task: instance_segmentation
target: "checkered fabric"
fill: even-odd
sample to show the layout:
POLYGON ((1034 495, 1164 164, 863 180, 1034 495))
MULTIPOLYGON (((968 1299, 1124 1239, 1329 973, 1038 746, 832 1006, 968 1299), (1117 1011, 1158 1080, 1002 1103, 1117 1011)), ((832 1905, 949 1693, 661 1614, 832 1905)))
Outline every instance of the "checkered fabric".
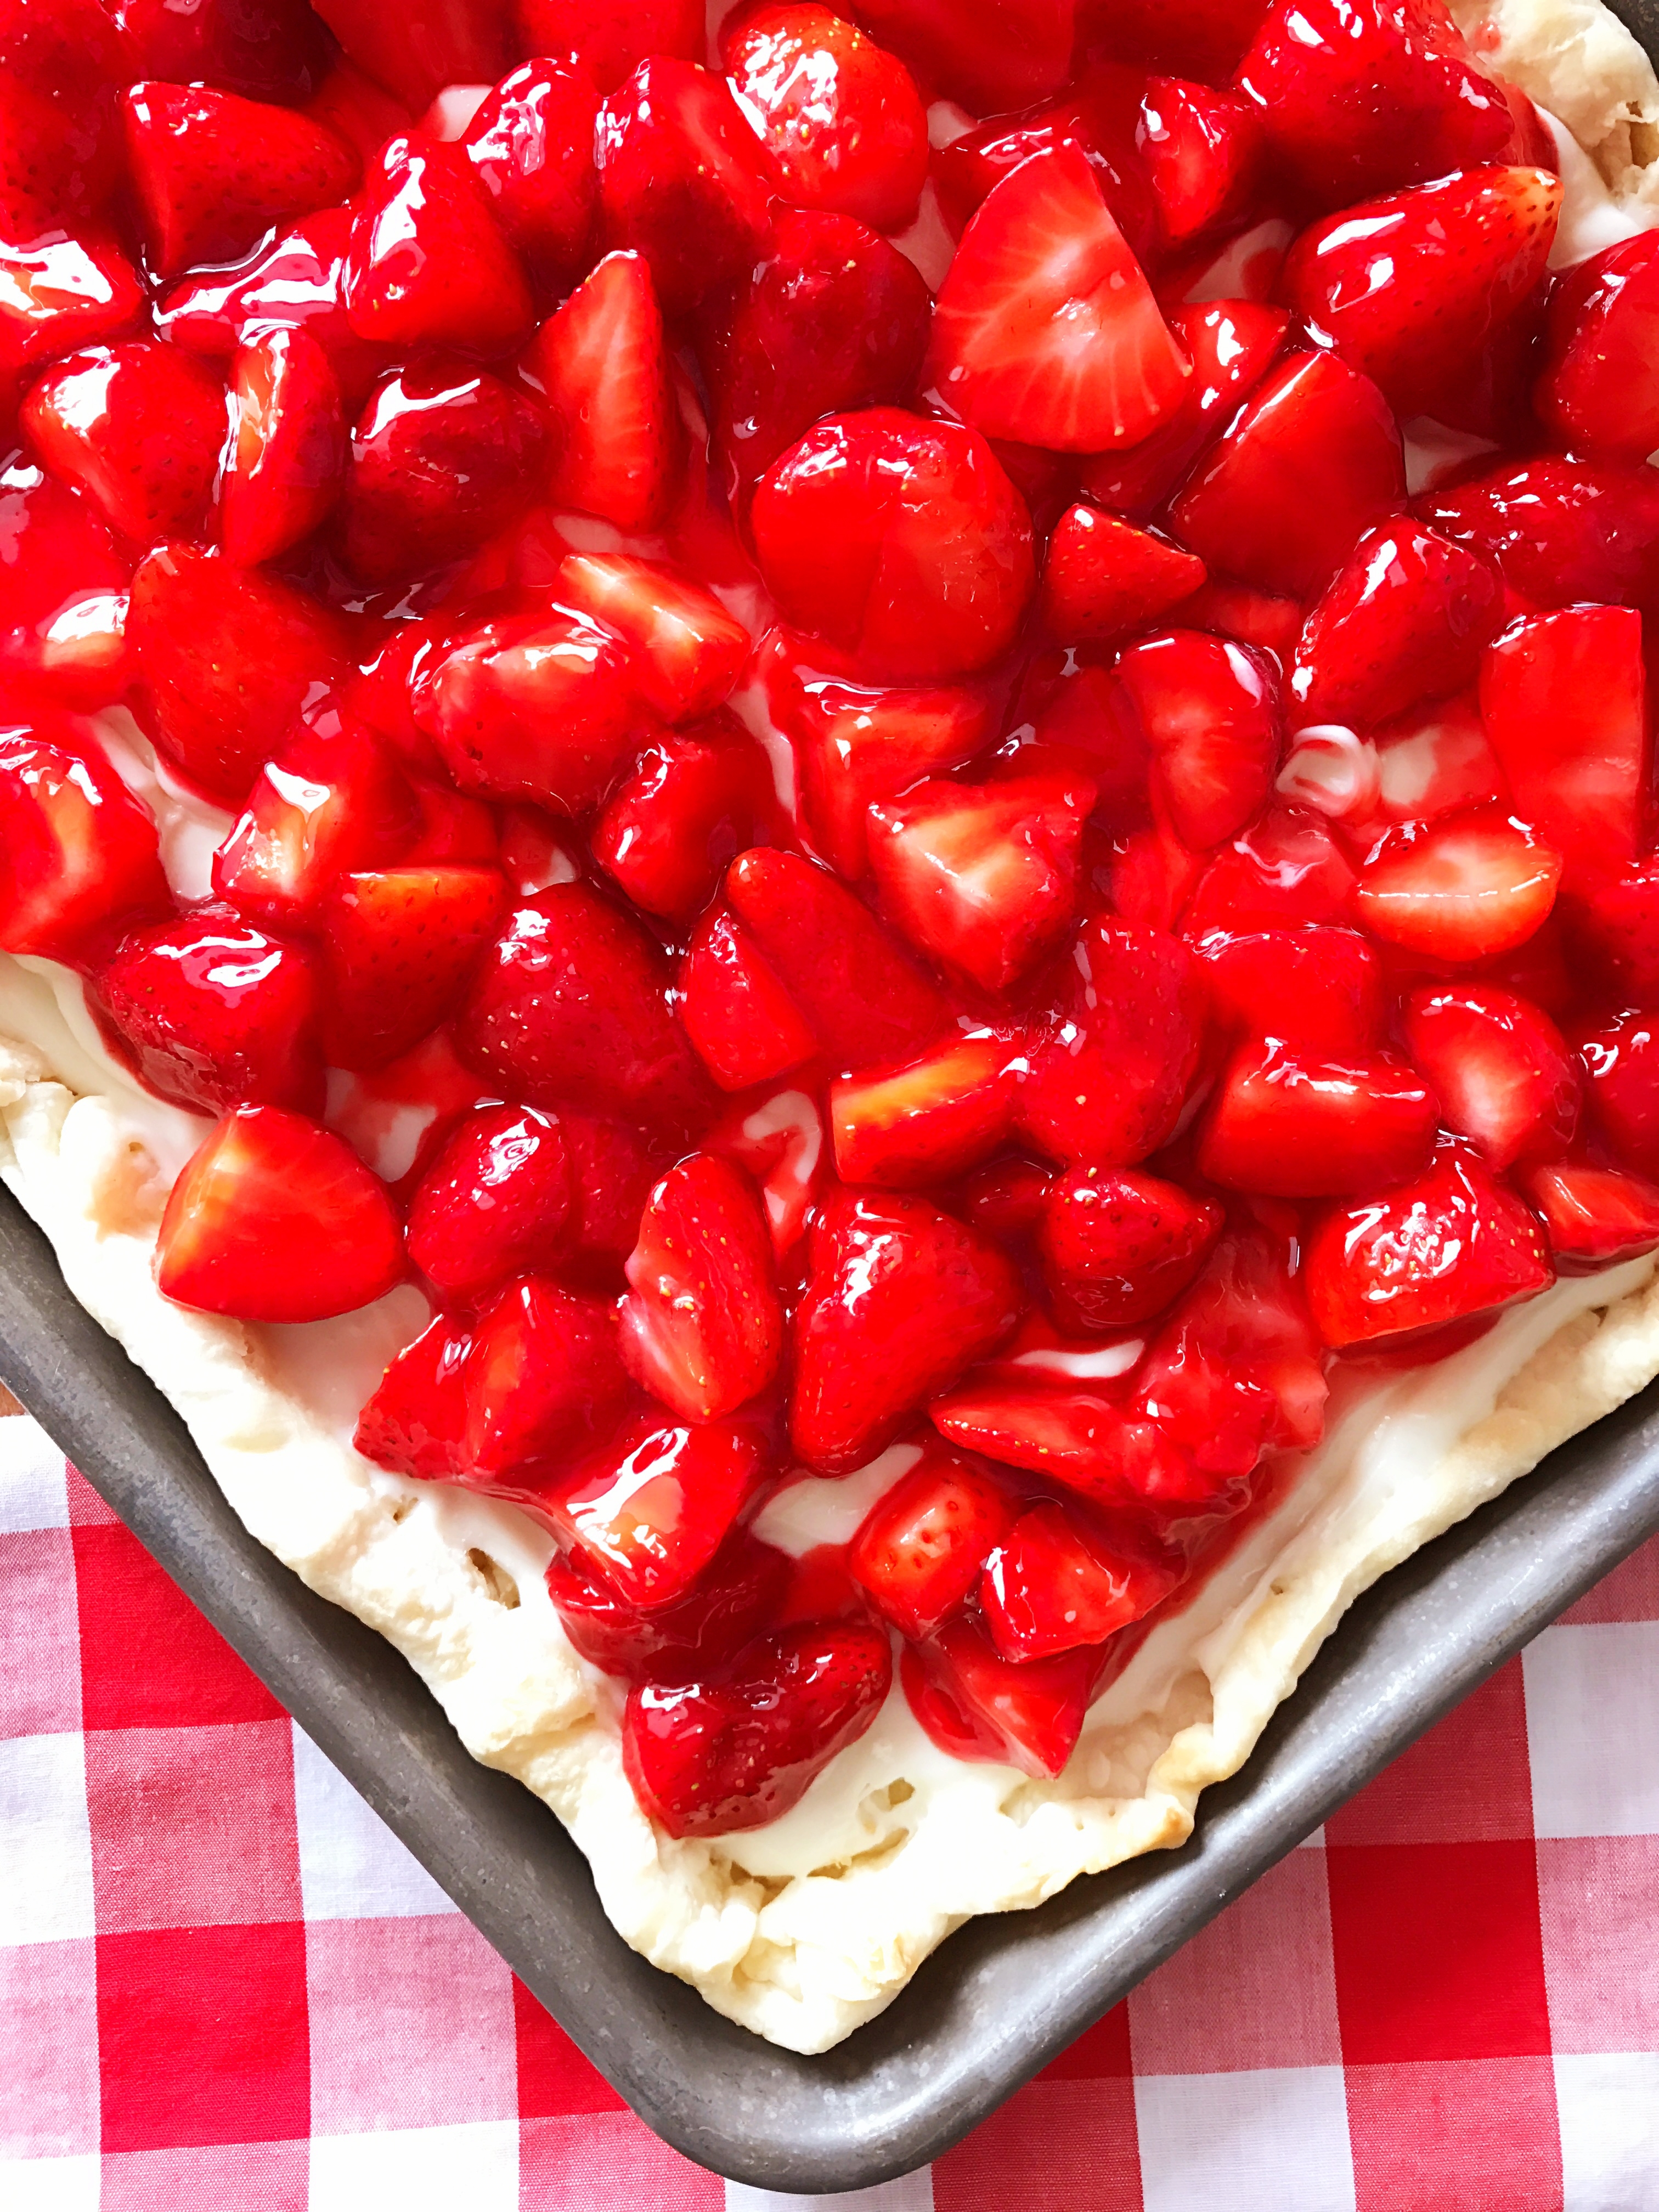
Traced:
MULTIPOLYGON (((6 2212, 769 2212, 804 2203, 719 2180, 666 2149, 623 2106, 493 1952, 29 1421, 0 1420, 0 2201, 6 2212)), ((1659 1541, 1607 1580, 963 2144, 923 2172, 831 2203, 864 2212, 1654 2212, 1659 2206, 1659 1541)))

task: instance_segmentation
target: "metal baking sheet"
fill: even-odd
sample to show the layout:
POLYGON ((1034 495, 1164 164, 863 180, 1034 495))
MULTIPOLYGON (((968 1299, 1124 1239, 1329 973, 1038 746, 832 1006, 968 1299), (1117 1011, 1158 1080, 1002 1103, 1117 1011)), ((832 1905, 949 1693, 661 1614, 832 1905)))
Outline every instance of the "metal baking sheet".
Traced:
POLYGON ((310 1591, 241 1528, 173 1410, 70 1296, 46 1242, 8 1194, 0 1193, 0 1374, 152 1553, 504 1956, 630 2105, 678 2150, 715 2171, 760 2187, 802 2193, 864 2188, 919 2166, 957 2141, 1659 1524, 1659 1386, 1566 1446, 1531 1476, 1389 1576, 1352 1609, 1239 1778, 1206 1793, 1190 1844, 1077 1883, 1037 1911, 976 1919, 950 1939, 889 2010, 829 2055, 805 2059, 773 2048, 714 2014, 695 1992, 632 1954, 603 1917, 585 1863, 553 1815, 516 1782, 474 1763, 415 1674, 386 1641, 310 1591))

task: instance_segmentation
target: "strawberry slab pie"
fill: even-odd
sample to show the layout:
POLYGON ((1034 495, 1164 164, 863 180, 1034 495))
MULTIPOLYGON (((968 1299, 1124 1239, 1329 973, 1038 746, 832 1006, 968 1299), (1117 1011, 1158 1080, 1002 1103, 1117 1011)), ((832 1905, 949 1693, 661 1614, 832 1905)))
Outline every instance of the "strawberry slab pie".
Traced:
POLYGON ((1659 902, 1644 629, 1659 599, 1659 83, 1599 0, 1158 0, 775 3, 303 0, 0 0, 0 1166, 84 1304, 171 1397, 246 1526, 312 1585, 392 1639, 479 1759, 522 1778, 574 1831, 616 1927, 732 2018, 796 2051, 822 2051, 884 2007, 952 1927, 1188 1835, 1200 1790, 1234 1771, 1354 1595, 1659 1372, 1659 902))

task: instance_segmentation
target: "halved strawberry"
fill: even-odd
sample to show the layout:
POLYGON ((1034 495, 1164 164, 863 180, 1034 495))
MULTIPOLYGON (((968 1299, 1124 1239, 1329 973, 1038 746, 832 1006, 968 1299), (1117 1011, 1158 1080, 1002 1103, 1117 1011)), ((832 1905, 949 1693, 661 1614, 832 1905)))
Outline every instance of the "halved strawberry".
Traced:
POLYGON ((573 1208, 571 1164, 560 1122, 532 1108, 501 1104, 477 1111, 456 1128, 420 1182, 410 1203, 407 1235, 410 1258, 444 1297, 469 1303, 511 1276, 546 1268, 568 1241, 573 1208))
POLYGON ((72 354, 55 366, 30 392, 21 410, 22 427, 32 447, 55 476, 88 495, 116 531, 143 549, 162 538, 200 534, 213 493, 226 432, 225 397, 217 378, 173 347, 136 342, 72 354))
POLYGON ((93 939, 122 915, 166 912, 172 902, 161 864, 155 823, 111 769, 93 733, 59 714, 0 731, 0 949, 75 963, 90 949, 93 939))
POLYGON ((1444 1127, 1474 1140, 1493 1172, 1502 1172, 1522 1159, 1552 1158, 1567 1152, 1579 1112, 1579 1077, 1558 1029, 1539 1008, 1512 993, 1488 985, 1423 986, 1407 997, 1401 1013, 1406 1045, 1437 1092, 1444 1127))
POLYGON ((993 992, 1004 992, 1051 950, 1075 915, 1082 829, 1095 802, 1095 786, 1087 778, 1047 775, 968 787, 945 780, 919 784, 901 799, 874 803, 868 811, 869 859, 885 909, 917 948, 993 992))
POLYGON ((1016 1273, 1000 1251, 963 1225, 917 1198, 837 1189, 820 1211, 811 1234, 809 1281, 793 1316, 795 1384, 791 1409, 791 1438, 803 1462, 823 1474, 846 1474, 865 1464, 891 1441, 906 1419, 1009 1332, 1024 1301, 1016 1273))
POLYGON ((1325 1342, 1335 1349, 1376 1342, 1502 1310, 1547 1289, 1553 1276, 1542 1235, 1529 1210, 1465 1152, 1454 1146, 1443 1150, 1421 1177, 1379 1196, 1334 1209, 1314 1230, 1306 1249, 1305 1284, 1313 1317, 1325 1342))
POLYGON ((148 262, 157 274, 169 277, 191 264, 227 261, 248 249, 277 222, 343 200, 357 184, 361 167, 356 152, 328 129, 291 111, 204 86, 149 82, 134 84, 125 94, 125 121, 129 168, 143 227, 148 262))
POLYGON ((401 855, 413 838, 418 819, 409 785, 386 749, 369 733, 349 723, 321 729, 302 727, 255 778, 242 815, 213 858, 214 891, 252 918, 275 926, 315 926, 325 898, 337 878, 348 870, 386 866, 401 855))
POLYGON ((1539 928, 1553 905, 1561 872, 1561 855, 1528 829, 1492 807, 1451 816, 1414 830, 1409 825, 1364 868, 1354 895, 1358 917, 1373 934, 1415 952, 1455 962, 1490 959, 1522 944, 1539 928))
POLYGON ((739 1091, 783 1074, 811 1057, 817 1048, 812 1030, 745 929, 721 907, 708 915, 691 941, 681 974, 681 1018, 691 1042, 717 1082, 726 1091, 739 1091))
POLYGON ((976 1462, 933 1439, 923 1445, 921 1459, 877 1502, 859 1528, 848 1555, 852 1575, 877 1611, 909 1638, 930 1635, 965 1601, 979 1581, 983 1564, 1007 1530, 1014 1508, 1009 1492, 976 1462))
POLYGON ((1076 1514, 1056 1504, 1042 1501, 1023 1512, 986 1564, 981 1590, 985 1624, 1003 1659, 1026 1664, 1104 1641, 1152 1609, 1185 1578, 1188 1563, 1177 1548, 1164 1547, 1125 1516, 1084 1527, 1076 1514))
POLYGON ((1480 667, 1482 649, 1503 624, 1503 594, 1497 576, 1486 562, 1402 516, 1366 532, 1309 617, 1299 642, 1290 687, 1300 721, 1334 722, 1364 728, 1396 716, 1422 699, 1439 697, 1468 684, 1480 667))
POLYGON ((526 357, 526 368, 545 392, 556 435, 548 495, 555 503, 601 516, 624 531, 648 531, 659 525, 673 488, 681 431, 669 377, 666 341, 649 265, 638 253, 611 253, 604 258, 539 331, 526 357))
POLYGON ((464 137, 466 153, 493 200, 496 216, 512 245, 539 280, 554 284, 582 264, 597 208, 598 184, 593 159, 593 136, 599 105, 593 84, 584 73, 555 59, 525 60, 496 84, 481 104, 464 137))
POLYGON ((637 1380, 684 1419, 708 1422, 732 1413, 766 1388, 776 1371, 783 1346, 783 1319, 774 1278, 770 1241, 752 1183, 723 1159, 702 1152, 678 1164, 650 1193, 627 1272, 630 1291, 618 1308, 623 1358, 637 1380))
POLYGON ((1282 742, 1283 719, 1277 670, 1263 653, 1191 630, 1175 630, 1133 645, 1118 661, 1116 673, 1153 753, 1153 786, 1176 836, 1190 849, 1205 850, 1234 836, 1259 812, 1269 793, 1282 742))
POLYGON ((191 783, 222 805, 240 806, 261 764, 275 755, 307 703, 339 683, 349 666, 343 631, 336 618, 307 594, 276 580, 241 571, 190 547, 175 544, 159 547, 143 561, 133 578, 128 635, 141 682, 134 708, 146 732, 191 783))
POLYGON ((1628 607, 1594 607, 1535 616, 1517 622, 1489 649, 1481 665, 1480 715, 1517 809, 1575 866, 1598 872, 1629 860, 1645 842, 1650 775, 1642 617, 1628 607))
POLYGON ((1401 434, 1376 386, 1330 355, 1302 353, 1291 356, 1257 390, 1197 469, 1170 510, 1173 532, 1209 565, 1278 592, 1304 599, 1324 589, 1364 529, 1401 505, 1406 490, 1401 434))
POLYGON ((1050 633, 1062 642, 1104 640, 1155 621, 1199 588, 1205 580, 1204 564, 1194 556, 1112 515, 1079 503, 1066 512, 1053 531, 1042 575, 1041 607, 1050 633))
POLYGON ((232 434, 220 488, 220 538, 227 558, 240 568, 257 565, 298 544, 326 517, 338 493, 346 454, 339 380, 324 348, 301 329, 268 332, 238 349, 231 367, 232 434))
POLYGON ((562 1490, 548 1514, 556 1534, 582 1566, 624 1601, 646 1612, 681 1601, 719 1551, 769 1470, 758 1432, 729 1421, 693 1425, 665 1425, 649 1413, 631 1419, 615 1439, 581 1467, 572 1486, 562 1490))
POLYGON ((710 1682, 641 1686, 629 1695, 622 1727, 624 1765, 641 1805, 672 1836, 720 1835, 765 1826, 791 1809, 830 1759, 867 1731, 884 1700, 891 1680, 891 1650, 886 1632, 866 1623, 839 1621, 787 1628, 749 1647, 733 1670, 710 1682))
POLYGON ((978 1036, 941 1046, 923 1058, 897 1070, 840 1078, 830 1085, 829 1105, 836 1170, 842 1182, 899 1188, 944 1182, 980 1162, 1002 1141, 1012 1111, 1012 1084, 1008 1073, 1009 1046, 992 1036, 978 1036))
POLYGON ((85 239, 65 235, 55 229, 44 237, 17 245, 0 240, 0 378, 49 361, 77 346, 91 346, 119 338, 139 322, 144 297, 135 270, 112 242, 89 230, 85 239))
MULTIPOLYGON (((1145 1395, 1174 1418, 1179 1431, 1184 1400, 1188 1450, 1201 1462, 1208 1451, 1204 1425, 1205 1375, 1212 1367, 1269 1392, 1278 1409, 1265 1441, 1308 1449, 1322 1438, 1328 1393, 1322 1352, 1309 1312, 1301 1278, 1301 1226, 1294 1212, 1258 1200, 1223 1233, 1201 1275, 1155 1341, 1141 1374, 1145 1395)), ((1255 1419, 1236 1392, 1232 1409, 1255 1419)), ((1227 1439, 1218 1436, 1224 1468, 1227 1439)))
POLYGON ((348 55, 414 111, 422 110, 447 83, 492 83, 507 64, 504 34, 507 13, 496 0, 407 0, 395 15, 389 15, 380 0, 321 0, 316 9, 348 55))
POLYGON ((361 337, 398 349, 420 344, 455 345, 485 356, 505 350, 526 337, 535 316, 525 272, 497 222, 489 193, 460 148, 412 134, 391 138, 366 177, 347 258, 344 295, 350 325, 361 337))
POLYGON ((1577 452, 1640 464, 1659 446, 1659 234, 1645 231, 1603 249, 1563 274, 1551 291, 1542 365, 1534 388, 1534 405, 1539 417, 1562 443, 1577 452))
POLYGON ((471 1344, 470 1330, 441 1315, 392 1361, 359 1417, 354 1438, 356 1450, 377 1465, 422 1480, 454 1480, 465 1472, 464 1443, 466 1418, 464 1369, 471 1344))
POLYGON ((1160 313, 1144 275, 1105 204, 1085 152, 1073 143, 1034 155, 996 185, 970 221, 937 298, 930 376, 951 406, 985 434, 1060 451, 1089 453, 1136 444, 1173 413, 1184 396, 1189 366, 1160 313))
POLYGON ((180 1304, 246 1321, 304 1323, 351 1311, 383 1296, 400 1280, 404 1265, 400 1228, 383 1186, 343 1139, 301 1115, 270 1104, 246 1104, 226 1114, 186 1164, 173 1185, 162 1219, 155 1255, 155 1280, 164 1296, 180 1304))
POLYGON ((528 1486, 607 1432, 623 1404, 628 1381, 618 1354, 614 1315, 604 1301, 571 1292, 545 1278, 531 1274, 511 1284, 484 1305, 475 1325, 463 1375, 467 1411, 463 1462, 469 1479, 480 1488, 507 1492, 528 1486))
POLYGON ((1659 1187, 1647 1179, 1577 1161, 1561 1161, 1522 1170, 1518 1179, 1528 1198, 1542 1218, 1556 1271, 1564 1277, 1596 1272, 1659 1247, 1659 1187))
POLYGON ((900 1676, 911 1709, 929 1736, 954 1759, 1005 1762, 1035 1778, 1052 1778, 1060 1773, 1076 1745, 1100 1672, 1100 1654, 1091 1647, 1013 1665, 1001 1656, 980 1624, 965 1620, 950 1623, 928 1642, 905 1649, 900 1676))
POLYGON ((1182 922, 1183 933, 1197 943, 1216 930, 1228 933, 1260 929, 1277 930, 1300 924, 1346 923, 1356 878, 1323 819, 1310 811, 1281 804, 1271 806, 1230 847, 1215 854, 1191 896, 1182 922))
POLYGON ((1341 1060, 1351 1054, 1368 1055, 1378 1041, 1382 1017, 1382 968, 1375 951, 1358 932, 1325 925, 1207 935, 1194 947, 1203 960, 1214 1021, 1243 1036, 1279 1036, 1312 1057, 1341 1060))
POLYGON ((1120 1505, 1133 1498, 1132 1481, 1161 1494, 1170 1475, 1184 1497, 1184 1471, 1178 1454, 1133 1402, 1105 1394, 1112 1386, 1067 1385, 1040 1372, 1026 1376, 1018 1371, 973 1375, 935 1400, 927 1410, 935 1426, 950 1442, 1006 1465, 1023 1468, 1095 1500, 1120 1505))
POLYGON ((666 919, 688 924, 708 906, 726 862, 783 830, 770 763, 763 750, 730 714, 716 714, 671 734, 645 750, 630 775, 610 801, 592 833, 592 854, 638 908, 666 919))
POLYGON ((1566 607, 1583 602, 1622 602, 1650 606, 1659 592, 1659 480, 1649 468, 1545 457, 1516 465, 1510 461, 1445 491, 1427 491, 1415 504, 1434 529, 1496 562, 1507 583, 1534 608, 1566 607))
POLYGON ((626 1602, 577 1554, 556 1553, 547 1570, 546 1586, 567 1637, 579 1655, 603 1670, 635 1683, 684 1684, 720 1671, 781 1614, 796 1564, 787 1556, 738 1528, 714 1557, 697 1584, 681 1599, 645 1612, 626 1602))
POLYGON ((301 948, 258 930, 228 908, 206 907, 129 932, 106 963, 88 981, 88 1003, 104 1032, 153 1092, 188 1109, 217 1115, 240 1103, 270 1104, 318 1115, 324 1104, 324 1070, 317 1030, 317 980, 313 960, 301 948))
POLYGON ((723 79, 671 55, 651 54, 603 104, 595 134, 601 224, 608 246, 641 252, 670 312, 688 311, 713 287, 732 280, 759 257, 767 239, 776 178, 772 160, 723 79))
POLYGON ((1437 1099, 1413 1069, 1381 1054, 1340 1063, 1309 1059, 1275 1040, 1242 1045, 1227 1067, 1203 1126, 1197 1154, 1204 1175, 1226 1188, 1280 1197, 1339 1196, 1386 1187, 1420 1170, 1429 1158, 1438 1117, 1437 1099))
POLYGON ((890 1062, 937 1036, 947 1021, 945 1003, 934 988, 902 956, 866 908, 831 876, 792 853, 758 849, 738 857, 726 874, 726 897, 817 1037, 827 1059, 842 1069, 890 1062))
POLYGON ((517 0, 514 11, 521 43, 530 52, 551 55, 588 76, 602 95, 615 90, 648 54, 667 54, 691 61, 704 50, 708 36, 701 0, 517 0))
POLYGON ((572 554, 561 564, 556 586, 562 601, 590 614, 633 648, 641 693, 667 722, 677 723, 707 715, 725 701, 740 676, 750 649, 749 632, 713 593, 670 568, 621 554, 572 554))
POLYGON ((1108 1332, 1143 1322, 1163 1310, 1193 1281, 1220 1231, 1222 1208, 1158 1177, 1131 1170, 1088 1168, 1058 1176, 1048 1184, 1038 1227, 1038 1239, 1054 1310, 1062 1328, 1079 1333, 1108 1332))
POLYGON ((507 905, 507 886, 499 870, 488 866, 404 865, 390 870, 345 872, 336 878, 320 913, 325 982, 321 1012, 325 1048, 332 1066, 355 1069, 384 1066, 408 1051, 448 1015, 485 945, 495 938, 507 905))
POLYGON ((1616 1015, 1597 1026, 1578 1028, 1571 1037, 1586 1076, 1584 1099, 1590 1117, 1621 1164, 1644 1176, 1659 1176, 1659 1024, 1645 1012, 1630 1011, 1616 1015))

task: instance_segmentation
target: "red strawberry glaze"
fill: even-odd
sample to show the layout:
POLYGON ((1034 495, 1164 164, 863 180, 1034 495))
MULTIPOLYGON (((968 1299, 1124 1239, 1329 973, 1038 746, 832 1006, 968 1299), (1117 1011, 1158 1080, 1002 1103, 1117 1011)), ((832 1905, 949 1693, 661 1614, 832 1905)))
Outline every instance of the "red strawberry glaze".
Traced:
POLYGON ((778 1816, 896 1692, 954 1755, 1058 1772, 1098 1688, 1292 1484, 1344 1364, 1434 1359, 1551 1281, 1659 1249, 1659 910, 1644 624, 1659 608, 1653 233, 1551 275, 1563 192, 1540 118, 1431 5, 927 0, 702 9, 687 0, 318 3, 258 42, 234 9, 98 10, 40 0, 43 33, 0 85, 0 949, 79 969, 108 1044, 161 1097, 221 1118, 175 1186, 156 1260, 165 1295, 251 1321, 320 1319, 414 1280, 434 1315, 362 1412, 360 1448, 404 1479, 461 1483, 532 1511, 556 1547, 547 1584, 579 1653, 627 1685, 623 1754, 640 1802, 675 1836, 745 1830, 778 1816), (851 1539, 788 1560, 752 1524, 803 1468, 830 1488, 895 1445, 897 1474, 851 1539), (130 707, 169 782, 231 817, 210 870, 187 868, 86 714, 130 707), (1413 498, 1406 460, 1424 416, 1481 455, 1413 498), (437 92, 497 81, 459 133, 437 92), (46 161, 44 119, 70 114, 72 161, 46 161))

